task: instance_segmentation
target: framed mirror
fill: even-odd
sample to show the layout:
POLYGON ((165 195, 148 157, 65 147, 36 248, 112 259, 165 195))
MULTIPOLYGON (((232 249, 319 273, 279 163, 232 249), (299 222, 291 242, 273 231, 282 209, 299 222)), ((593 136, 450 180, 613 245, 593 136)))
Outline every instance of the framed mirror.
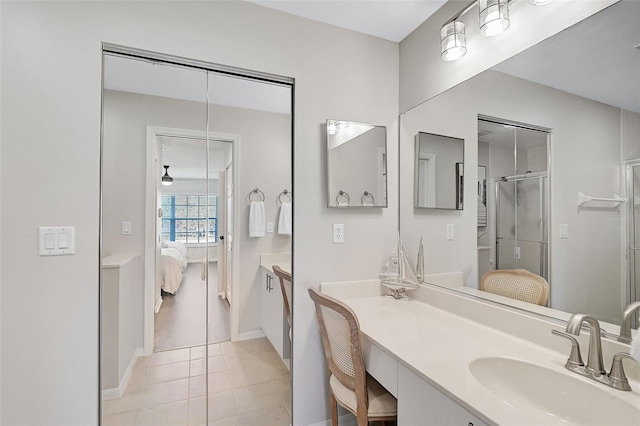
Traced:
POLYGON ((414 208, 458 210, 463 210, 464 139, 423 132, 418 132, 415 139, 414 186, 414 208))
POLYGON ((369 208, 380 207, 387 207, 387 150, 386 127, 368 124, 334 120, 327 120, 326 125, 327 153, 328 207, 344 208, 355 207, 369 208))
POLYGON ((633 257, 637 246, 633 234, 637 203, 623 200, 634 200, 633 181, 625 172, 630 164, 640 160, 640 57, 635 47, 640 39, 640 2, 621 1, 405 112, 400 118, 400 230, 405 249, 410 259, 416 259, 421 234, 427 235, 424 253, 426 275, 462 270, 465 281, 454 290, 566 321, 571 313, 584 313, 600 319, 603 329, 612 334, 618 333, 624 307, 638 298, 640 283, 640 257, 633 257), (455 135, 465 140, 466 179, 478 183, 478 187, 467 185, 463 188, 467 202, 476 194, 478 209, 468 208, 455 217, 445 211, 416 209, 412 204, 413 194, 405 189, 414 177, 408 168, 415 162, 414 137, 418 131, 444 135, 455 135), (550 286, 549 304, 545 307, 501 297, 479 290, 481 273, 494 269, 508 269, 512 264, 547 278, 550 286), (449 222, 456 227, 455 240, 445 242, 445 227, 449 222), (579 193, 610 201, 579 204, 579 193), (490 127, 480 122, 488 117, 501 118, 490 127), (581 70, 579 80, 574 70, 581 70))

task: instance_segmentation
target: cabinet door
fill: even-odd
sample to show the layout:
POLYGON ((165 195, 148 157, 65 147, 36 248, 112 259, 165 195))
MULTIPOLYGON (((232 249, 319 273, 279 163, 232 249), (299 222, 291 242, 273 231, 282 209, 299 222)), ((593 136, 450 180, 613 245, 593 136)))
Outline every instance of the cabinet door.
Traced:
POLYGON ((442 425, 477 426, 488 426, 484 422, 442 393, 420 377, 403 366, 399 364, 398 369, 398 426, 413 426, 417 425, 426 426, 431 425, 438 426, 442 425))
POLYGON ((265 334, 282 359, 283 355, 283 304, 279 281, 277 276, 268 272, 264 272, 262 280, 262 311, 261 315, 262 321, 262 328, 265 334))

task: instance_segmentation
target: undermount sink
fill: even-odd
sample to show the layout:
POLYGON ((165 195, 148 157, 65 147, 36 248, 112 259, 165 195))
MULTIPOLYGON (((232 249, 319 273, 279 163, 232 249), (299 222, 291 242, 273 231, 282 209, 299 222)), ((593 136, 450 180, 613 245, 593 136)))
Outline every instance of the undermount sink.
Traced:
POLYGON ((506 403, 516 409, 529 409, 534 408, 551 417, 555 417, 567 424, 594 425, 640 425, 640 410, 600 388, 598 384, 587 382, 577 377, 572 377, 570 372, 558 372, 540 365, 514 359, 497 357, 475 359, 469 367, 472 374, 480 383, 506 403))

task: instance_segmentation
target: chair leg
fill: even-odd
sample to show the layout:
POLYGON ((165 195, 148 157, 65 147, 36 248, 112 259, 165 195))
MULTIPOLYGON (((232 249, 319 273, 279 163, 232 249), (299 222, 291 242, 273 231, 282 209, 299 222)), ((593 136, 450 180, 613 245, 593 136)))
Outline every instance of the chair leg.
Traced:
POLYGON ((332 391, 329 392, 330 400, 331 422, 332 426, 338 426, 337 401, 332 391))

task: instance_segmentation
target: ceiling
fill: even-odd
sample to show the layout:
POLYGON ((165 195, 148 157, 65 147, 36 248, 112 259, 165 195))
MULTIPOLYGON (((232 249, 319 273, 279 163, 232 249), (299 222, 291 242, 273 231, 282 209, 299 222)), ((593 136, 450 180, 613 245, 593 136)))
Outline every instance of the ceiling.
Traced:
POLYGON ((245 0, 259 5, 306 18, 344 28, 396 42, 401 41, 444 4, 447 0, 344 0, 340 1, 330 0, 245 0))

